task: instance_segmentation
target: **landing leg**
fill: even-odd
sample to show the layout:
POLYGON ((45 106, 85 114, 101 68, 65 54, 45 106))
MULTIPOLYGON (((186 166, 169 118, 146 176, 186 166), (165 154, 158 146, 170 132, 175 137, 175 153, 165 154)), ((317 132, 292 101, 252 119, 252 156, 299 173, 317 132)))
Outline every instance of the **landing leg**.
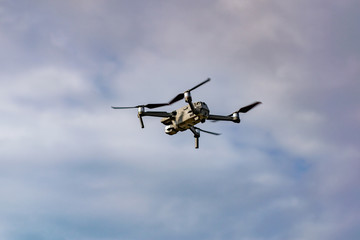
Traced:
POLYGON ((141 128, 144 128, 144 124, 142 118, 143 117, 139 114, 138 113, 138 117, 140 121, 141 128))
POLYGON ((196 129, 193 127, 192 127, 189 129, 193 132, 195 140, 195 149, 198 149, 199 147, 199 141, 200 135, 200 131, 196 129))
POLYGON ((195 137, 195 148, 198 149, 199 147, 199 137, 195 137))

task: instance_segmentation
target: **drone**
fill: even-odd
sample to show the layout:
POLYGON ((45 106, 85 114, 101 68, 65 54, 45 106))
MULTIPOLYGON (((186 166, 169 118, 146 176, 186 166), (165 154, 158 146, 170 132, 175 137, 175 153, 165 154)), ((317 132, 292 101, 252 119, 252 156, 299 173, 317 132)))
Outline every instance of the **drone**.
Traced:
POLYGON ((199 144, 200 132, 202 132, 214 135, 220 135, 220 133, 206 131, 194 126, 199 123, 203 123, 208 120, 217 121, 231 121, 235 123, 240 123, 239 113, 245 113, 262 103, 258 101, 244 107, 243 107, 229 115, 215 115, 211 114, 209 109, 205 102, 192 102, 191 92, 211 80, 209 78, 194 87, 182 93, 180 93, 167 103, 153 103, 144 105, 140 105, 128 107, 111 107, 114 109, 128 109, 137 108, 141 127, 144 128, 144 123, 142 117, 146 116, 157 117, 162 117, 161 121, 165 126, 165 133, 169 135, 173 135, 179 132, 190 130, 194 134, 195 142, 195 149, 199 148, 199 144), (152 109, 167 106, 179 101, 184 99, 187 105, 172 112, 160 111, 145 111, 145 108, 152 109))

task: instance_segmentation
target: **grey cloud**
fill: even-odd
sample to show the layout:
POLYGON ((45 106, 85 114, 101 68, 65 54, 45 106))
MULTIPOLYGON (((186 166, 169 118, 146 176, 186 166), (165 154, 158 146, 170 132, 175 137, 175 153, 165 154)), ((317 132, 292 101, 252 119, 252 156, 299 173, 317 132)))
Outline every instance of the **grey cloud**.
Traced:
MULTIPOLYGON (((6 1, 1 2, 1 20, 0 43, 6 54, 2 54, 0 110, 1 115, 0 156, 1 173, 0 234, 5 239, 145 239, 340 239, 357 237, 359 192, 357 188, 358 130, 358 107, 357 80, 359 56, 357 49, 357 1, 298 1, 286 3, 282 1, 228 1, 160 2, 151 4, 146 1, 37 1, 29 5, 6 1), (255 100, 262 100, 264 104, 245 115, 240 125, 205 123, 204 129, 223 132, 221 137, 201 136, 201 151, 193 151, 193 135, 186 132, 172 137, 165 135, 158 119, 145 118, 146 129, 140 129, 135 111, 113 111, 110 105, 130 105, 167 100, 207 77, 213 77, 212 81, 194 92, 194 98, 207 101, 213 113, 227 114, 255 100)), ((180 104, 166 109, 177 108, 180 104)))

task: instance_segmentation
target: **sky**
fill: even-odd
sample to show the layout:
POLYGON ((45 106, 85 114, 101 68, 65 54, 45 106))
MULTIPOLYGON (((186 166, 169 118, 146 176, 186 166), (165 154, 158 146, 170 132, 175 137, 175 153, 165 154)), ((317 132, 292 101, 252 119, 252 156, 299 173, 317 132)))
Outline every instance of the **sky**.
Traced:
MULTIPOLYGON (((252 240, 331 240, 360 238, 360 174, 360 44, 360 2, 356 0, 195 0, 173 1, 117 0, 40 0, 28 1, 0 0, 0 238, 12 240, 35 239, 124 240, 161 239, 252 240), (204 130, 222 132, 220 136, 201 134, 200 149, 194 149, 193 133, 186 131, 172 136, 166 135, 159 118, 144 117, 145 129, 140 128, 136 109, 114 110, 109 106, 130 106, 168 101, 180 93, 209 78, 211 81, 192 92, 193 101, 205 101, 213 114, 229 114, 255 101, 264 102, 241 117, 241 123, 221 122, 206 122, 200 126, 204 130)), ((186 104, 179 102, 159 111, 172 111, 186 104)))

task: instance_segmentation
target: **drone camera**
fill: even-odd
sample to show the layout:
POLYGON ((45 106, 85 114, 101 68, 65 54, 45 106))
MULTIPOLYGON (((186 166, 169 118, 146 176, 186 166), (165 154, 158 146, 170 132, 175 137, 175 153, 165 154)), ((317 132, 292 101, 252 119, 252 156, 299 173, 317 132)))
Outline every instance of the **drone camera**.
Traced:
POLYGON ((177 133, 179 131, 175 130, 175 129, 172 125, 169 125, 165 126, 165 133, 169 135, 173 135, 177 133))

